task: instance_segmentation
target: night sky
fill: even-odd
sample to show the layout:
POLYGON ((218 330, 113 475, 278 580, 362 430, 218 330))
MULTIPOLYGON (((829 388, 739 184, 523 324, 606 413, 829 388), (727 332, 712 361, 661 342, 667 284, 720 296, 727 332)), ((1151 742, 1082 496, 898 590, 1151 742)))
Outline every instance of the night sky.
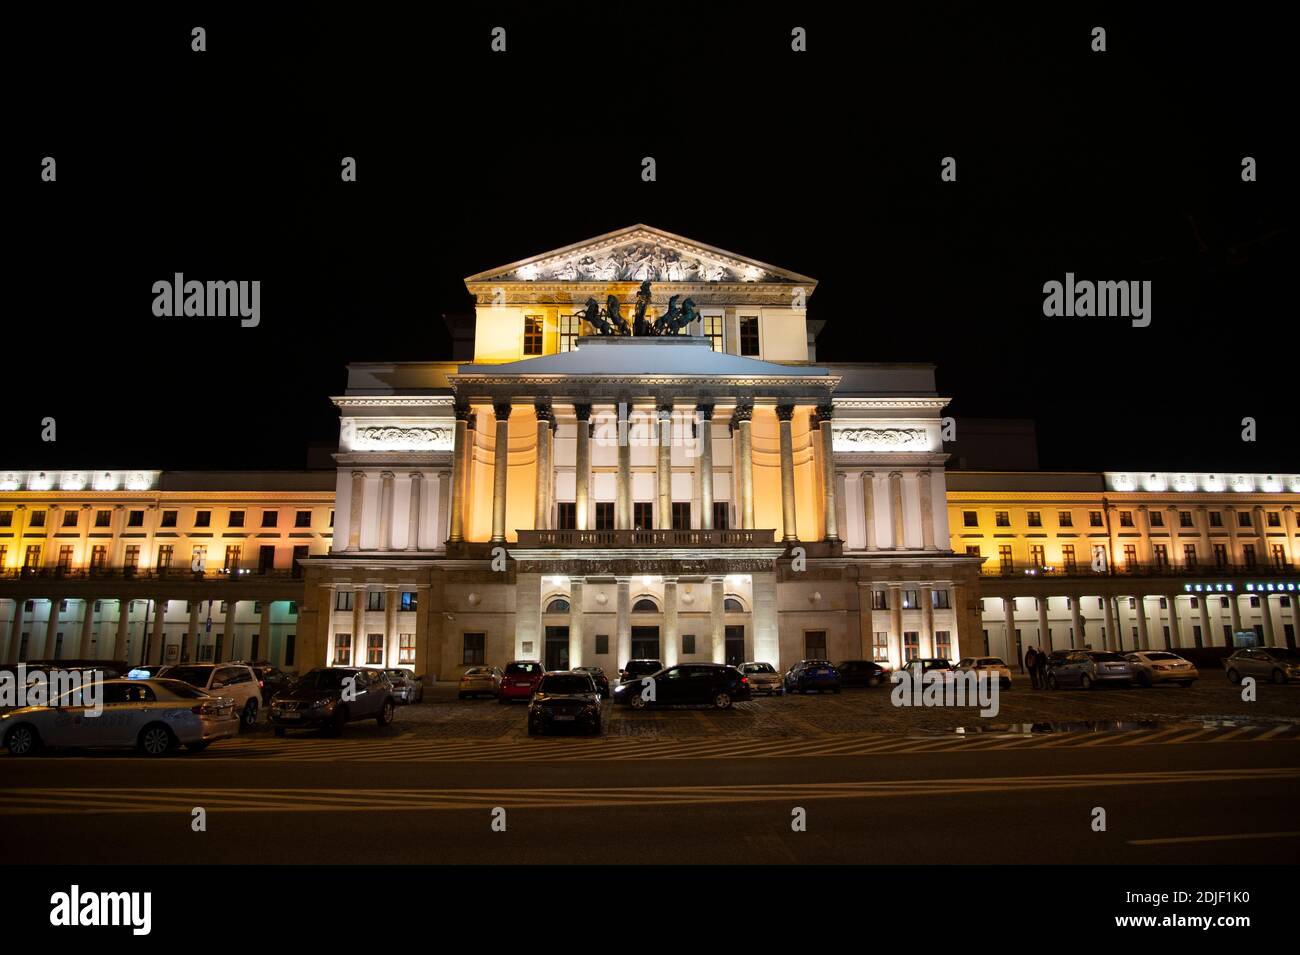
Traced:
POLYGON ((443 314, 472 312, 464 276, 640 221, 819 279, 809 317, 828 322, 818 344, 821 359, 934 362, 955 417, 1034 418, 1042 468, 1300 471, 1293 409, 1297 347, 1294 282, 1294 168, 1280 144, 1294 126, 1289 32, 1270 8, 1157 7, 1139 15, 1121 5, 951 6, 908 16, 797 5, 712 12, 701 5, 573 5, 468 15, 299 12, 292 20, 213 12, 33 14, 12 23, 5 179, 8 299, 0 467, 303 468, 310 447, 332 444, 347 361, 449 359, 443 314), (1144 330, 1119 319, 1044 319, 1042 285, 1070 271, 1080 278, 1153 281, 1153 324, 1144 330), (235 319, 155 319, 150 286, 176 272, 198 279, 262 280, 261 327, 244 330, 235 319), (790 28, 808 27, 809 53, 790 53, 790 28), (506 26, 508 53, 489 51, 492 26, 506 26), (1090 52, 1091 27, 1108 28, 1108 52, 1090 52), (939 182, 941 157, 957 158, 958 182, 939 182), (340 157, 357 158, 358 182, 340 182, 340 157), (1240 161, 1255 156, 1260 182, 1241 183, 1240 161), (189 50, 193 25, 207 27, 208 52, 189 50), (58 182, 39 181, 43 156, 57 158, 58 182), (656 157, 658 182, 641 182, 641 157, 656 157), (1242 417, 1257 419, 1259 441, 1241 442, 1242 417), (40 441, 42 417, 57 419, 57 443, 40 441))

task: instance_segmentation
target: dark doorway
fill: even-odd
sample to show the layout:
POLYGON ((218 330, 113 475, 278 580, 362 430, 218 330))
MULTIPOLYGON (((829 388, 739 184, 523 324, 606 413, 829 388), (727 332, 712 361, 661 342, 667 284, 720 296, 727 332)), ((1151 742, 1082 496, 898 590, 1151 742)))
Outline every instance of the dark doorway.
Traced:
POLYGON ((1288 623, 1284 625, 1284 634, 1286 646, 1292 650, 1296 649, 1296 638, 1295 629, 1292 624, 1288 623))
POLYGON ((727 665, 736 666, 743 662, 747 662, 744 655, 745 651, 744 639, 745 629, 743 625, 727 625, 725 629, 725 661, 727 665))
POLYGON ((544 665, 547 670, 567 670, 569 666, 569 628, 565 626, 547 626, 545 630, 545 646, 544 665))
POLYGON ((655 626, 633 626, 631 630, 631 652, 630 659, 660 659, 659 627, 655 626))

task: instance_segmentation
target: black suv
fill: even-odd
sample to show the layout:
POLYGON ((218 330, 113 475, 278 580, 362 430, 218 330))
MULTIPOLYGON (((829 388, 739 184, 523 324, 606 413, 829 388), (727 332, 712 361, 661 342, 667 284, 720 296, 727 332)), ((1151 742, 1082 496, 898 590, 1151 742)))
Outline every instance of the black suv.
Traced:
POLYGON ((662 661, 654 659, 631 659, 619 671, 619 682, 633 681, 657 672, 664 668, 662 661))
POLYGON ((880 685, 888 681, 889 671, 876 662, 867 660, 849 660, 839 663, 836 667, 840 675, 841 685, 846 687, 873 686, 880 685))
POLYGON ((655 705, 710 705, 720 709, 730 708, 734 702, 751 700, 751 689, 748 679, 731 665, 692 663, 667 668, 637 679, 619 684, 614 690, 613 701, 640 709, 655 705))
POLYGON ((392 723, 395 707, 392 685, 381 669, 362 667, 320 667, 310 671, 289 688, 276 694, 271 701, 271 721, 276 736, 283 736, 288 727, 324 727, 338 734, 348 722, 374 718, 380 727, 392 723))
POLYGON ((576 671, 549 671, 543 676, 529 705, 528 722, 529 735, 562 729, 582 729, 598 735, 601 729, 600 698, 590 673, 576 671))

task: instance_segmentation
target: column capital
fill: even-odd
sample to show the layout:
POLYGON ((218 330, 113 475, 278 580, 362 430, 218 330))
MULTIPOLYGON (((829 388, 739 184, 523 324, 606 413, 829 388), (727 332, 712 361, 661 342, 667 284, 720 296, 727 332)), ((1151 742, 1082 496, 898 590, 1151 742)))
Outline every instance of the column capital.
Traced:
POLYGON ((903 472, 896 470, 889 472, 889 478, 892 480, 901 480, 903 476, 903 472))
POLYGON ((467 430, 472 431, 477 431, 477 413, 470 413, 467 418, 467 430))
POLYGON ((715 405, 711 403, 706 404, 697 404, 696 411, 704 421, 711 421, 715 411, 715 405))
POLYGON ((509 419, 512 408, 511 402, 494 402, 493 407, 494 415, 498 421, 505 421, 509 419))
POLYGON ((469 403, 458 398, 454 403, 454 417, 459 421, 463 421, 468 422, 472 416, 472 408, 469 403))
POLYGON ((351 472, 351 476, 354 480, 359 479, 364 479, 365 475, 364 471, 358 469, 351 472))
POLYGON ((752 420, 753 410, 753 406, 752 402, 738 402, 733 411, 732 419, 734 423, 748 422, 752 420))
POLYGON ((422 472, 416 471, 411 471, 408 476, 412 481, 422 481, 423 477, 422 472))
POLYGON ((927 467, 926 469, 922 469, 916 472, 918 478, 926 478, 930 476, 931 472, 927 467))
POLYGON ((393 471, 385 470, 381 472, 381 479, 385 481, 392 481, 395 476, 393 471))
POLYGON ((793 418, 795 407, 794 403, 780 403, 776 405, 776 415, 779 421, 784 422, 790 422, 793 418))
POLYGON ((589 403, 580 403, 573 406, 576 419, 581 422, 589 421, 592 413, 592 405, 589 403))
POLYGON ((813 412, 814 420, 819 423, 824 421, 828 422, 832 420, 834 415, 834 408, 833 404, 818 404, 813 412))
POLYGON ((657 414, 660 418, 671 415, 673 410, 673 401, 670 399, 661 399, 656 401, 656 410, 657 414))
POLYGON ((536 418, 539 422, 544 421, 552 424, 556 421, 553 409, 549 401, 537 401, 534 406, 536 418))

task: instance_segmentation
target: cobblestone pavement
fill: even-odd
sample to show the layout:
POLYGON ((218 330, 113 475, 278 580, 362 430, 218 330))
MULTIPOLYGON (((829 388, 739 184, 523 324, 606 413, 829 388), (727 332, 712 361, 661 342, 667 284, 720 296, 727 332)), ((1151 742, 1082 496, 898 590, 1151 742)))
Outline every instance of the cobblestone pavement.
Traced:
MULTIPOLYGON (((998 715, 983 719, 976 707, 894 707, 890 687, 847 689, 841 694, 790 695, 755 699, 722 712, 700 707, 640 711, 605 703, 603 732, 608 736, 683 739, 718 737, 805 738, 854 733, 946 733, 962 726, 973 733, 1017 724, 1095 722, 1125 724, 1114 728, 1137 728, 1138 724, 1175 722, 1300 723, 1300 685, 1259 685, 1257 702, 1242 702, 1241 689, 1211 675, 1190 688, 1170 687, 1054 691, 1034 690, 1022 682, 1000 694, 998 715)), ((523 731, 526 707, 522 702, 503 705, 491 699, 458 701, 453 684, 427 688, 424 703, 399 708, 397 723, 403 732, 421 736, 477 739, 505 737, 523 731)))

